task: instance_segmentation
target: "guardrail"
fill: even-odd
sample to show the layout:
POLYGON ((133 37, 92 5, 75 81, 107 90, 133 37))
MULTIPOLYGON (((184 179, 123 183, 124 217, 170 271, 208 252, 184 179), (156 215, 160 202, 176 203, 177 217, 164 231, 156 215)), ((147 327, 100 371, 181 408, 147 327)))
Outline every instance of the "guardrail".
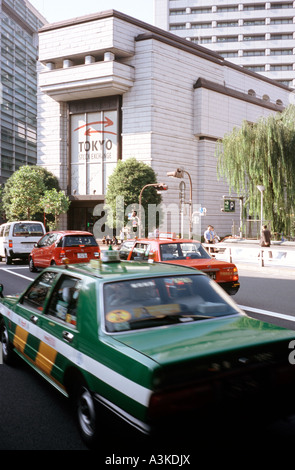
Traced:
POLYGON ((258 265, 261 267, 272 265, 280 265, 295 268, 295 249, 276 245, 271 245, 271 247, 249 246, 244 246, 241 244, 217 243, 219 244, 205 245, 211 256, 217 259, 222 259, 231 262, 235 262, 239 261, 250 262, 258 265))

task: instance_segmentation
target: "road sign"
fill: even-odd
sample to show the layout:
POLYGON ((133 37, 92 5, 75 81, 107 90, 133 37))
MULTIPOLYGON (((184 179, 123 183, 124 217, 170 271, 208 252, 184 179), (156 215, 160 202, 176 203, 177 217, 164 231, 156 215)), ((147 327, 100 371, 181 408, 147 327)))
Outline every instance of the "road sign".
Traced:
POLYGON ((224 199, 224 211, 227 212, 235 212, 235 201, 230 199, 224 199))

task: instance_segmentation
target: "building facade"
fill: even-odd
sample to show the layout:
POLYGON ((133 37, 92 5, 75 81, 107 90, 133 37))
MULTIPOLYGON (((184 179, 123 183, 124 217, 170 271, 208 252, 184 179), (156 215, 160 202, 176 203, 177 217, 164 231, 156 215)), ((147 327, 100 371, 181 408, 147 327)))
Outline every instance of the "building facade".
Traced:
POLYGON ((295 88, 295 2, 288 0, 272 0, 267 2, 258 0, 245 0, 241 1, 233 0, 203 0, 199 1, 191 0, 155 0, 155 22, 157 26, 203 46, 220 54, 225 58, 237 64, 291 87, 295 88))
MULTIPOLYGON (((182 167, 186 172, 182 181, 186 186, 185 200, 189 201, 191 188, 193 209, 204 208, 206 216, 195 217, 199 237, 207 224, 212 223, 219 234, 230 234, 233 221, 239 227, 239 209, 234 213, 221 212, 223 205, 223 196, 229 193, 225 182, 217 179, 215 150, 216 142, 246 119, 252 123, 262 116, 281 111, 288 104, 290 91, 287 87, 230 63, 214 52, 167 32, 116 11, 110 11, 44 26, 39 33, 40 60, 38 105, 38 164, 47 168, 57 176, 61 185, 72 201, 67 220, 63 220, 64 226, 73 229, 88 229, 101 214, 100 209, 104 201, 109 177, 118 161, 133 157, 152 166, 160 182, 167 183, 169 188, 162 199, 167 210, 166 230, 181 231, 171 225, 179 219, 179 179, 167 177, 167 173, 182 167), (187 172, 191 180, 190 187, 187 172)), ((186 228, 189 210, 184 213, 186 228)))
POLYGON ((0 119, 1 131, 1 156, 0 183, 4 183, 20 166, 37 163, 37 67, 38 45, 38 29, 47 22, 27 0, 0 0, 1 31, 1 58, 0 62, 2 94, 0 119))

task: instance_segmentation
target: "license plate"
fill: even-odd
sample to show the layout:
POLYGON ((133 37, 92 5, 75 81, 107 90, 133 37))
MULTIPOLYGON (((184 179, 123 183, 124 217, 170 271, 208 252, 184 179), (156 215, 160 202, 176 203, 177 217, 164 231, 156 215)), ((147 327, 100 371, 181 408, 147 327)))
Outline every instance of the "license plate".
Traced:
POLYGON ((216 273, 214 272, 209 272, 207 273, 211 279, 216 280, 216 273))
POLYGON ((80 258, 87 258, 87 253, 78 253, 77 257, 80 258))

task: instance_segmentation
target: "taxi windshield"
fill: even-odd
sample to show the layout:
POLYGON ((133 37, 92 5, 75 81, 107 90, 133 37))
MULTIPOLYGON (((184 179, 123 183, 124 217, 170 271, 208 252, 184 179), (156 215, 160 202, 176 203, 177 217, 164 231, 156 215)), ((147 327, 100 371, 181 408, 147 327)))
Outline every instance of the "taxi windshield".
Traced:
POLYGON ((164 243, 160 245, 161 257, 161 261, 179 260, 198 259, 210 258, 210 256, 200 242, 173 242, 169 243, 164 243))
POLYGON ((175 323, 180 323, 201 320, 216 317, 235 314, 239 312, 233 301, 225 295, 220 287, 206 276, 198 275, 182 275, 178 276, 171 276, 131 280, 108 283, 104 285, 104 311, 105 327, 107 332, 115 332, 138 329, 155 327, 175 323))

